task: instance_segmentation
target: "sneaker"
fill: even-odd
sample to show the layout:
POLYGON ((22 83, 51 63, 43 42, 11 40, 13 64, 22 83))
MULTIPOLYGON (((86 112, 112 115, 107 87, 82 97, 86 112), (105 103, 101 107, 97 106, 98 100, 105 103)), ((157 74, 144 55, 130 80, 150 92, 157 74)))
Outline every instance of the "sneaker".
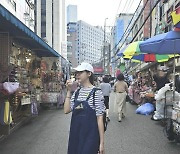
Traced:
POLYGON ((125 116, 122 112, 122 118, 125 118, 125 116))
POLYGON ((152 115, 151 120, 155 121, 159 121, 163 119, 159 119, 154 116, 153 117, 152 115))
POLYGON ((120 118, 119 116, 118 122, 121 122, 122 120, 121 116, 120 118))

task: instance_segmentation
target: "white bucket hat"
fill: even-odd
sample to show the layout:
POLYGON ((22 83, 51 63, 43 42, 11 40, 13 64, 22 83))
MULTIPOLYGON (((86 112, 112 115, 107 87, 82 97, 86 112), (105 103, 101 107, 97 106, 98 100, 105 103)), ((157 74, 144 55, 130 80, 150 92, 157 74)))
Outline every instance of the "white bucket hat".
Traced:
POLYGON ((73 69, 76 71, 88 71, 94 73, 94 70, 92 65, 86 62, 83 62, 75 68, 73 69))

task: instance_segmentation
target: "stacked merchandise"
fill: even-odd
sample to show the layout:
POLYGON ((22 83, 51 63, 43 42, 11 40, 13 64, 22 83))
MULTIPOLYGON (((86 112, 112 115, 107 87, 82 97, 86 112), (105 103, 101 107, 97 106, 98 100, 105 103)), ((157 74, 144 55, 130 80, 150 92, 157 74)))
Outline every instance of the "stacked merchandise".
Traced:
POLYGON ((172 116, 170 119, 169 118, 167 124, 165 128, 167 136, 168 139, 172 141, 174 141, 174 140, 178 143, 180 143, 180 100, 179 102, 175 102, 173 105, 172 116))
POLYGON ((41 97, 42 104, 43 103, 52 103, 50 104, 57 103, 58 105, 59 100, 61 100, 62 95, 63 87, 62 89, 63 83, 61 82, 62 80, 62 74, 60 72, 50 71, 48 72, 46 72, 42 77, 43 91, 41 97))
MULTIPOLYGON (((36 92, 36 88, 32 83, 32 81, 34 77, 32 74, 36 74, 32 71, 32 65, 33 59, 36 59, 36 55, 35 55, 26 49, 24 48, 15 47, 15 44, 12 48, 12 53, 7 56, 11 59, 10 60, 8 65, 1 62, 0 65, 0 119, 2 119, 0 125, 0 134, 9 134, 10 130, 10 128, 16 126, 16 124, 20 122, 33 114, 37 115, 37 109, 36 92), (4 123, 3 121, 4 118, 4 123), (6 120, 9 119, 8 121, 6 120)), ((0 61, 1 59, 3 57, 0 57, 0 61)), ((39 80, 38 83, 40 83, 39 80)), ((39 68, 40 70, 40 65, 39 68)))
POLYGON ((11 99, 19 87, 19 83, 17 82, 16 69, 17 68, 12 69, 12 66, 8 67, 6 67, 1 64, 0 67, 0 72, 3 74, 0 74, 1 77, 0 78, 1 79, 0 82, 0 135, 3 134, 8 135, 10 131, 10 124, 12 125, 14 124, 13 115, 13 107, 12 109, 13 103, 12 105, 11 99))

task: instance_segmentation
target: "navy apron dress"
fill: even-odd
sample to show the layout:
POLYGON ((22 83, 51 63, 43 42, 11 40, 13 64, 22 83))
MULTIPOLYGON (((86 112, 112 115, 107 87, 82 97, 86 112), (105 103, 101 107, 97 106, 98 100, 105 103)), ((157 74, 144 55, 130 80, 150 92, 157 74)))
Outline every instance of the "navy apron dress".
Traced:
POLYGON ((94 90, 94 88, 89 94, 89 95, 85 101, 77 101, 77 100, 79 94, 79 90, 81 89, 78 89, 75 95, 73 111, 72 110, 72 115, 69 140, 68 150, 68 154, 97 154, 98 152, 100 141, 98 126, 97 121, 96 111, 89 106, 88 101, 91 95, 93 94, 94 90))

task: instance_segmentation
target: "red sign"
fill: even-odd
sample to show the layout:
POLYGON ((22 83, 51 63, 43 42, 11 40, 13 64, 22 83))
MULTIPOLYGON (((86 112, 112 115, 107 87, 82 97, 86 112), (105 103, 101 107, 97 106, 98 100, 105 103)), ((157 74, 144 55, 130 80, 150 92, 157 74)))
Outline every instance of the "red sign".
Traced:
POLYGON ((102 73, 104 71, 102 67, 94 67, 94 72, 97 73, 102 73))

